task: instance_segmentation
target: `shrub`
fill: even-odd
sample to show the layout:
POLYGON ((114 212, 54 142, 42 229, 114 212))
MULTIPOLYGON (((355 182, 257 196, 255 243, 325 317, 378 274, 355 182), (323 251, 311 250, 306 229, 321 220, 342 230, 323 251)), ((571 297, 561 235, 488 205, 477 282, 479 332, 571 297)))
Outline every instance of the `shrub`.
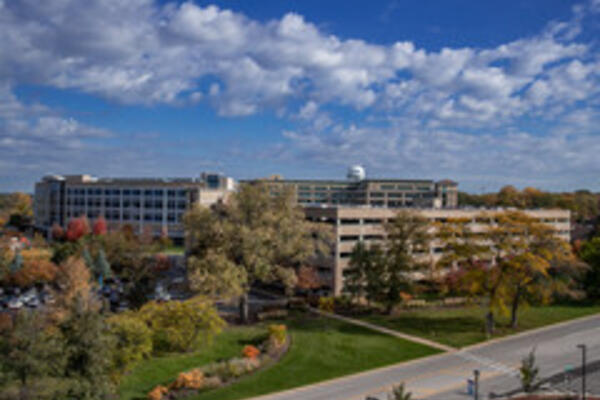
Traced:
POLYGON ((198 369, 194 369, 187 372, 183 372, 179 374, 176 380, 170 385, 170 389, 174 390, 181 389, 190 389, 197 390, 203 388, 204 378, 204 374, 202 370, 198 369))
POLYGON ((204 388, 207 389, 211 389, 219 387, 223 384, 219 376, 212 376, 210 377, 206 377, 204 381, 204 388))
POLYGON ((152 333, 145 322, 136 317, 131 313, 123 313, 111 317, 107 320, 111 332, 114 336, 116 341, 116 347, 113 359, 114 365, 117 370, 121 372, 127 371, 132 365, 146 357, 152 353, 152 333))
POLYGON ((191 351, 203 338, 203 343, 210 342, 215 334, 219 334, 225 325, 212 303, 200 296, 186 301, 172 301, 164 303, 150 302, 141 308, 139 314, 152 330, 153 351, 191 351))
POLYGON ((534 348, 527 356, 522 359, 520 370, 519 368, 522 388, 524 392, 529 393, 534 391, 538 388, 539 384, 537 381, 537 378, 539 373, 539 369, 536 365, 535 352, 534 348))
POLYGON ((334 311, 335 303, 335 299, 332 297, 320 297, 318 306, 319 310, 323 311, 324 312, 333 313, 334 311))
POLYGON ((269 326, 269 346, 277 349, 281 347, 285 342, 287 338, 287 327, 284 325, 278 325, 274 324, 269 326))
POLYGON ((245 358, 254 359, 256 359, 260 354, 260 350, 254 346, 250 345, 246 345, 243 349, 242 353, 245 358))
POLYGON ((165 387, 161 385, 157 386, 148 393, 148 400, 161 400, 165 394, 166 395, 168 393, 168 389, 165 387))
POLYGON ((393 387, 392 391, 388 396, 388 400, 411 400, 412 396, 411 392, 406 391, 405 388, 404 383, 401 384, 393 387))

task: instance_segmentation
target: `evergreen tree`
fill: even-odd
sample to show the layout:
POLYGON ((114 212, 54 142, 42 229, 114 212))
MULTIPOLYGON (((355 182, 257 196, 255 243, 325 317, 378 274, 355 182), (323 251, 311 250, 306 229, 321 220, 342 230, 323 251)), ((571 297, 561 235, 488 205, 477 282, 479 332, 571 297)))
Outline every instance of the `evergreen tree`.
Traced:
POLYGON ((87 306, 81 298, 77 297, 67 318, 59 324, 59 329, 62 334, 64 342, 65 367, 63 373, 65 381, 65 389, 64 398, 70 400, 105 400, 114 394, 115 388, 111 377, 112 359, 115 343, 101 315, 87 306))
POLYGON ((50 333, 46 328, 46 321, 41 312, 22 310, 16 315, 12 329, 5 330, 0 338, 0 373, 4 380, 17 379, 20 385, 20 399, 36 398, 35 392, 39 389, 35 378, 41 378, 58 374, 62 367, 62 342, 59 335, 50 333))

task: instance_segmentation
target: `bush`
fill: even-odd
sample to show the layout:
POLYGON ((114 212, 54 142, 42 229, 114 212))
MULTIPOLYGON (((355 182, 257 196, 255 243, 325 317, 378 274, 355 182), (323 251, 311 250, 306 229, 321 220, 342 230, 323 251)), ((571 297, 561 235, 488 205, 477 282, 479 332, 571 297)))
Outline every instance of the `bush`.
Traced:
POLYGON ((334 312, 335 304, 335 299, 332 297, 321 297, 319 298, 319 302, 318 309, 324 312, 332 313, 334 312))
POLYGON ((140 317, 148 324, 152 331, 153 351, 176 351, 180 352, 193 350, 199 343, 202 337, 204 343, 210 342, 215 334, 220 333, 225 325, 224 320, 220 318, 216 309, 209 300, 199 297, 184 301, 173 301, 164 303, 150 302, 143 306, 139 312, 140 317))
POLYGON ((210 377, 206 377, 204 381, 204 388, 207 389, 211 389, 219 387, 223 384, 222 383, 221 379, 217 376, 212 376, 210 377))
POLYGON ((260 350, 254 346, 250 345, 246 345, 243 349, 242 353, 245 358, 254 359, 256 359, 260 354, 260 350))
POLYGON ((110 332, 114 335, 116 342, 116 346, 113 359, 115 368, 122 373, 126 371, 137 362, 149 356, 152 352, 152 332, 148 327, 146 323, 130 313, 122 313, 124 314, 114 315, 107 320, 110 328, 110 332))
POLYGON ((179 374, 176 380, 168 387, 172 390, 185 389, 190 389, 197 390, 203 388, 204 378, 204 374, 202 370, 198 369, 194 369, 187 372, 183 372, 179 374))
POLYGON ((269 336, 268 345, 270 350, 269 353, 276 351, 284 345, 286 341, 287 337, 287 327, 284 325, 276 325, 274 324, 269 326, 269 336))
POLYGON ((153 390, 148 393, 148 400, 161 400, 165 394, 166 395, 168 393, 168 389, 166 387, 159 385, 160 386, 156 386, 153 390))

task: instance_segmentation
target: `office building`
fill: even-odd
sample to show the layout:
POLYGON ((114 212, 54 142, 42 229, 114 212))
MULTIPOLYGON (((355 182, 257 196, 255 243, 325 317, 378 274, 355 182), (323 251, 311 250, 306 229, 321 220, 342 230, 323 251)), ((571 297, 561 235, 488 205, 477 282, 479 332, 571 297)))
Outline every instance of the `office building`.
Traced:
POLYGON ((373 207, 392 208, 456 208, 458 204, 458 183, 448 180, 436 181, 424 179, 415 180, 397 179, 368 179, 363 168, 357 165, 349 168, 347 180, 289 180, 276 176, 261 180, 245 181, 249 183, 261 181, 267 185, 272 195, 276 195, 286 188, 292 187, 297 203, 304 206, 324 204, 329 205, 368 205, 373 207))
POLYGON ((177 178, 169 179, 147 178, 97 178, 90 175, 73 175, 69 176, 53 175, 47 176, 35 185, 34 206, 34 223, 36 228, 49 234, 54 223, 65 227, 70 219, 85 215, 91 221, 103 215, 110 229, 115 229, 128 224, 138 233, 149 231, 155 236, 166 235, 177 243, 182 243, 184 236, 182 224, 182 215, 195 204, 210 205, 223 200, 235 189, 235 183, 232 178, 213 173, 204 173, 198 178, 177 178))

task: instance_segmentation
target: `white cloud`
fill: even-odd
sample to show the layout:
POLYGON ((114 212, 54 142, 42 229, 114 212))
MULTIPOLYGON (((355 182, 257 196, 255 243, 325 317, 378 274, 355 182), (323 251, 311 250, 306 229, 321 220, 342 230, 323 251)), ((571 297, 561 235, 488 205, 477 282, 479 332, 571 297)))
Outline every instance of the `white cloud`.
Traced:
POLYGON ((0 2, 0 86, 0 137, 3 148, 23 146, 32 138, 42 136, 57 146, 72 147, 82 146, 87 139, 108 134, 104 131, 90 127, 39 104, 22 104, 9 89, 24 83, 76 90, 128 104, 211 104, 221 116, 246 116, 270 110, 299 124, 298 130, 309 134, 289 132, 284 135, 301 151, 309 152, 311 145, 316 156, 331 160, 340 152, 345 160, 369 151, 390 154, 389 163, 398 155, 417 164, 459 169, 459 153, 492 152, 493 156, 480 159, 487 166, 519 165, 536 171, 546 163, 544 156, 529 151, 530 164, 525 163, 526 154, 501 144, 506 139, 530 149, 544 149, 544 139, 550 147, 559 143, 588 158, 590 152, 577 146, 590 143, 590 136, 578 136, 568 126, 597 120, 600 103, 600 58, 595 44, 578 41, 588 19, 600 12, 600 2, 593 0, 574 6, 570 20, 552 21, 539 34, 489 48, 447 48, 430 52, 409 41, 380 45, 357 39, 345 39, 326 33, 300 15, 292 12, 267 22, 255 21, 240 13, 210 5, 204 7, 190 1, 182 3, 147 0, 62 0, 52 1, 16 0, 0 2), (522 119, 533 119, 536 126, 551 126, 556 129, 525 134, 506 133, 528 131, 520 126, 522 119), (358 110, 366 119, 352 126, 352 110, 358 110), (372 128, 374 120, 384 121, 389 127, 372 128), (571 137, 567 143, 559 142, 566 136, 571 137), (330 110, 343 107, 342 114, 330 110), (385 143, 384 149, 371 143, 385 143))

